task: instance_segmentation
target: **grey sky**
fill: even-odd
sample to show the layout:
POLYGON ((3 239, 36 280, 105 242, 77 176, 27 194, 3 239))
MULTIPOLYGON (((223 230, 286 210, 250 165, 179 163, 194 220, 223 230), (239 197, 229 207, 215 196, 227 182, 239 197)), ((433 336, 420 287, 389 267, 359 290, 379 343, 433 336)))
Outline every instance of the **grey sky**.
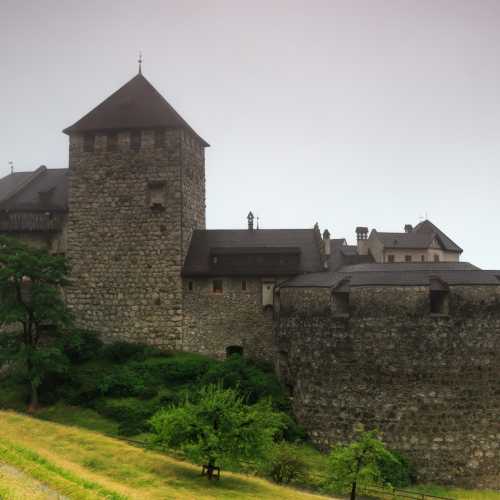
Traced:
POLYGON ((209 228, 244 228, 246 213, 251 209, 261 218, 261 227, 311 227, 316 221, 334 235, 353 241, 356 224, 387 231, 402 230, 404 223, 417 223, 425 214, 465 249, 463 258, 485 268, 500 268, 500 199, 500 1, 477 0, 255 1, 98 1, 0 0, 0 39, 2 49, 0 107, 0 175, 9 173, 8 160, 14 160, 16 170, 31 170, 43 163, 49 167, 67 167, 67 138, 61 132, 133 76, 137 70, 137 51, 144 52, 144 74, 211 146, 207 151, 207 223, 209 228))

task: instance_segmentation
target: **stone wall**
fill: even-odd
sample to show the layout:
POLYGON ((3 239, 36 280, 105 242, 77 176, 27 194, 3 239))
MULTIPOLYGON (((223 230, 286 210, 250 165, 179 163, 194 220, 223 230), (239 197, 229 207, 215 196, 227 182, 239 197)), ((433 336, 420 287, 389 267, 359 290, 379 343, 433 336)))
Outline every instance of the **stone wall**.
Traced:
POLYGON ((223 278, 223 293, 213 293, 213 279, 204 278, 196 279, 185 279, 184 286, 184 324, 183 347, 186 351, 197 352, 223 359, 226 355, 226 349, 230 346, 239 346, 243 348, 244 355, 249 358, 272 361, 273 354, 272 333, 273 322, 272 311, 268 310, 264 311, 262 305, 262 281, 257 278, 223 278), (246 283, 246 290, 241 289, 243 279, 246 283), (191 282, 192 290, 188 289, 191 282))
POLYGON ((429 293, 427 288, 350 288, 350 318, 335 317, 328 306, 329 294, 328 289, 282 289, 280 295, 280 313, 276 323, 277 371, 293 391, 294 410, 299 420, 309 431, 314 441, 323 447, 352 439, 355 425, 360 421, 367 429, 380 428, 388 444, 410 458, 416 465, 420 479, 467 485, 500 487, 500 287, 468 287, 451 287, 449 317, 432 317, 429 313, 429 293), (309 308, 308 301, 318 304, 316 308, 309 308))
POLYGON ((121 132, 118 137, 118 148, 114 151, 107 151, 107 136, 96 135, 94 152, 84 152, 82 135, 70 136, 70 173, 69 214, 67 244, 74 285, 67 290, 67 301, 82 326, 101 332, 106 341, 123 340, 151 343, 167 349, 180 349, 182 332, 182 290, 181 267, 193 229, 204 226, 204 171, 203 148, 199 141, 181 129, 166 129, 164 143, 155 146, 155 131, 142 131, 142 142, 139 151, 132 151, 129 132, 121 132))

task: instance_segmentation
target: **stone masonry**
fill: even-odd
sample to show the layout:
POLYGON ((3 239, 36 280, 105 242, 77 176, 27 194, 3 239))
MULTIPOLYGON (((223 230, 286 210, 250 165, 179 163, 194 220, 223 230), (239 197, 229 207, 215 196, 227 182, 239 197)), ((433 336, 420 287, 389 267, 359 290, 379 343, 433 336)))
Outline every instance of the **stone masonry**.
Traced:
POLYGON ((70 174, 69 215, 67 235, 67 254, 71 264, 73 284, 67 291, 67 301, 82 326, 102 332, 106 341, 123 340, 151 343, 168 349, 180 349, 182 329, 182 290, 181 269, 193 229, 205 227, 205 196, 204 151, 202 144, 185 129, 166 129, 164 139, 160 147, 154 142, 155 130, 143 130, 140 150, 132 151, 130 145, 130 132, 119 133, 117 151, 108 151, 106 146, 108 135, 97 135, 95 139, 95 151, 84 152, 82 134, 70 135, 70 174))
POLYGON ((349 317, 335 314, 331 306, 330 289, 281 289, 279 315, 276 326, 276 366, 281 376, 292 389, 294 410, 298 419, 309 431, 314 441, 323 447, 350 440, 359 422, 367 429, 379 428, 389 446, 409 457, 416 466, 420 480, 484 487, 500 487, 499 469, 500 455, 500 286, 471 287, 457 286, 450 290, 450 316, 429 316, 429 293, 426 287, 366 287, 352 288, 350 294, 351 308, 349 317))

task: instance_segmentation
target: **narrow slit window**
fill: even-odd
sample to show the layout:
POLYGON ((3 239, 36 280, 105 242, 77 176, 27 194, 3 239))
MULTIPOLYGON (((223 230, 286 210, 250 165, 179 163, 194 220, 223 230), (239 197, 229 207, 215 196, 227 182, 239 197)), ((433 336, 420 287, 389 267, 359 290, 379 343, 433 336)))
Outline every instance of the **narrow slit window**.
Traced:
POLYGON ((154 134, 154 144, 155 148, 161 148, 165 146, 165 139, 166 137, 165 130, 156 130, 154 134))
POLYGON ((193 291, 194 287, 193 281, 189 281, 188 284, 188 291, 191 291, 189 292, 193 291))
POLYGON ((94 152, 95 146, 95 135, 93 134, 85 134, 84 137, 83 148, 84 152, 94 152))
POLYGON ((107 137, 107 151, 112 152, 117 151, 118 147, 118 134, 114 133, 113 134, 109 134, 107 137))
POLYGON ((219 293, 219 294, 223 293, 223 284, 222 280, 218 279, 215 280, 214 279, 212 285, 213 293, 219 293))
POLYGON ((247 282, 246 280, 242 280, 241 283, 241 287, 242 291, 247 291, 247 282))
POLYGON ((137 131, 132 131, 130 135, 130 146, 131 150, 135 151, 139 151, 141 147, 142 137, 141 131, 137 131))

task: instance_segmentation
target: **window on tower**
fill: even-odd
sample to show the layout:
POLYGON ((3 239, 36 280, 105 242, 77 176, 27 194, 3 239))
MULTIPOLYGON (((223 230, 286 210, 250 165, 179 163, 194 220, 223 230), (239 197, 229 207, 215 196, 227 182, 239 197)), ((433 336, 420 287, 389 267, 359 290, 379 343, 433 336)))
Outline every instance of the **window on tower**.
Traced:
POLYGON ((93 134, 86 134, 84 135, 83 146, 83 151, 86 152, 94 152, 95 144, 95 135, 93 134))
POLYGON ((135 151, 139 151, 141 147, 141 145, 142 135, 140 130, 132 130, 130 136, 130 146, 131 150, 135 151))

